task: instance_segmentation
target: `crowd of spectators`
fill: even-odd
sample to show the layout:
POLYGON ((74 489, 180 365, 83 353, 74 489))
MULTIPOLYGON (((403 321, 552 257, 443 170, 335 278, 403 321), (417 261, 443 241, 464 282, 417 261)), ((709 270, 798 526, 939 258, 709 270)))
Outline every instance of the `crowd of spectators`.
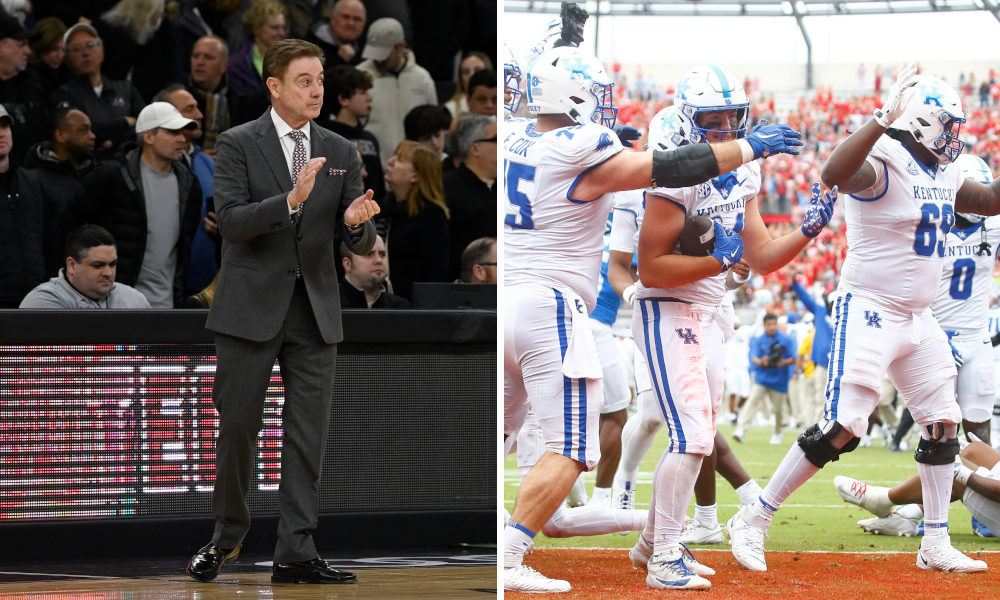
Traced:
POLYGON ((380 204, 378 244, 368 256, 353 256, 334 238, 344 306, 359 308, 408 308, 415 282, 496 283, 497 192, 496 188, 497 100, 495 3, 478 0, 384 2, 376 0, 46 0, 8 12, 0 3, 0 195, 0 253, 0 307, 178 308, 210 306, 221 263, 222 242, 214 212, 214 174, 218 137, 229 129, 260 119, 271 107, 261 74, 264 56, 276 42, 292 36, 320 46, 325 56, 325 105, 316 123, 356 144, 364 183, 380 204))

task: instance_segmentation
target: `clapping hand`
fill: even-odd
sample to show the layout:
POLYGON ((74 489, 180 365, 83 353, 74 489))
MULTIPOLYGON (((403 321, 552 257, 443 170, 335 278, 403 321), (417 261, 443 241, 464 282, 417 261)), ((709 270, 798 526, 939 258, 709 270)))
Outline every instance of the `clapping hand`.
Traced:
POLYGON ((378 205, 372 198, 374 194, 370 188, 361 196, 354 200, 344 213, 344 220, 347 225, 351 227, 356 227, 371 219, 381 211, 378 205))
POLYGON ((299 204, 307 199, 313 188, 315 183, 315 178, 320 169, 326 162, 326 157, 320 157, 309 160, 301 169, 293 189, 288 196, 288 201, 289 205, 292 209, 296 209, 299 204))

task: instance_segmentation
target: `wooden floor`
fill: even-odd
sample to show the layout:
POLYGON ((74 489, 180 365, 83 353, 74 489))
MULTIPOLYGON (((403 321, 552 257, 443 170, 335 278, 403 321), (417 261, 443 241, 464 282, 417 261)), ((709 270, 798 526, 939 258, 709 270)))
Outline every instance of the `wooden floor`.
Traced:
MULTIPOLYGON (((433 556, 411 559, 388 558, 386 568, 359 568, 353 564, 340 565, 331 559, 331 565, 357 573, 359 584, 345 585, 271 584, 270 579, 270 563, 245 560, 227 566, 212 583, 198 583, 183 573, 184 561, 144 559, 129 562, 100 560, 57 564, 32 564, 0 565, 0 600, 16 599, 113 600, 167 600, 180 599, 207 600, 358 599, 440 600, 489 598, 497 596, 497 568, 491 557, 480 555, 470 559, 470 566, 460 566, 463 559, 435 561, 433 556)), ((361 563, 381 563, 382 558, 356 560, 361 563)))

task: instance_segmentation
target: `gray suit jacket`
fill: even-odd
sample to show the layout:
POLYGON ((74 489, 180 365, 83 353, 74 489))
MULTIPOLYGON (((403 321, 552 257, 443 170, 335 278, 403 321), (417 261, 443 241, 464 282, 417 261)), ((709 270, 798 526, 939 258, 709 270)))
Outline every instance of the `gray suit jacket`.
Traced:
POLYGON ((218 139, 214 190, 218 228, 223 238, 221 271, 206 327, 213 331, 254 341, 266 341, 277 335, 284 321, 295 286, 295 269, 299 263, 320 332, 327 343, 337 343, 343 340, 333 234, 340 226, 341 236, 355 254, 366 255, 374 245, 376 234, 372 221, 366 222, 362 233, 352 239, 343 221, 343 214, 352 201, 363 193, 360 168, 355 147, 345 139, 313 123, 310 128, 311 158, 326 157, 327 161, 317 175, 314 187, 306 202, 301 222, 297 228, 288 215, 287 196, 292 188, 291 176, 269 112, 265 112, 260 118, 224 132, 218 139))

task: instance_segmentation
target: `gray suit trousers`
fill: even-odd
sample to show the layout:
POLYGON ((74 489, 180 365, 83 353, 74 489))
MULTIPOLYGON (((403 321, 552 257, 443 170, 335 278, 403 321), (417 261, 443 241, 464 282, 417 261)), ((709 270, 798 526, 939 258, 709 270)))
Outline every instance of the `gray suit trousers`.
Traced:
POLYGON ((212 542, 223 548, 233 548, 240 545, 249 528, 250 516, 247 500, 252 484, 252 471, 257 458, 257 437, 263 426, 262 412, 274 362, 278 360, 285 390, 285 397, 282 411, 283 441, 281 456, 281 478, 278 495, 280 518, 274 560, 278 562, 294 562, 310 560, 319 556, 311 534, 318 524, 318 493, 330 415, 337 347, 324 342, 303 286, 296 289, 281 329, 272 340, 258 342, 216 333, 217 366, 212 400, 220 415, 219 435, 216 446, 216 478, 212 502, 216 525, 212 542))

